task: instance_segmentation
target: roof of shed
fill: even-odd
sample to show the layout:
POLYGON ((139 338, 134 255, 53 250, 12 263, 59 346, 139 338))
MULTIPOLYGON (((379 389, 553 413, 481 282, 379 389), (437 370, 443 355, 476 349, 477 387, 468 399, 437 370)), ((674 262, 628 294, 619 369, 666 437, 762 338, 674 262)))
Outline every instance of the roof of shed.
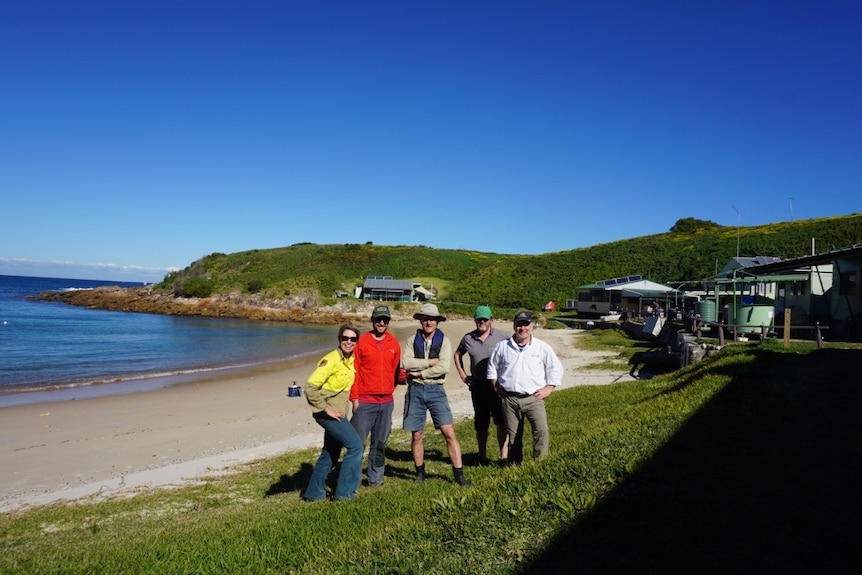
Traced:
POLYGON ((366 289, 375 289, 390 290, 407 291, 412 292, 413 288, 413 284, 412 280, 379 279, 376 278, 365 279, 363 287, 366 289))

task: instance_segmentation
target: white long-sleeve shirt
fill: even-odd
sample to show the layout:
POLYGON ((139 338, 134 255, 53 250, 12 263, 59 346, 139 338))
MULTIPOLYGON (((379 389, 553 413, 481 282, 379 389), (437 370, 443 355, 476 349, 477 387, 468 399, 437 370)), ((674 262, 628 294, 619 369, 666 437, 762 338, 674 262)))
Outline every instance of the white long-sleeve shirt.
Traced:
POLYGON ((487 377, 490 380, 496 379, 500 387, 507 392, 516 393, 532 394, 547 385, 557 386, 561 385, 564 368, 551 346, 535 337, 531 337, 530 343, 522 348, 515 342, 512 336, 496 345, 491 355, 488 366, 487 377))

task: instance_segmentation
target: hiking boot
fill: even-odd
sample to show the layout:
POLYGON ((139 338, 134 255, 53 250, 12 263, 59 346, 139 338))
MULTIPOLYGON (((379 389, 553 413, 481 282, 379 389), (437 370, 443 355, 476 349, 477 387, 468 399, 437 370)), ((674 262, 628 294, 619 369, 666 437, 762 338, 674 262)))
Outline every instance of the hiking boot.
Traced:
POLYGON ((416 466, 416 476, 414 480, 416 482, 424 482, 426 478, 426 473, 424 464, 421 466, 416 466))
POLYGON ((472 483, 465 478, 463 472, 463 468, 453 468, 453 473, 456 484, 457 483, 463 487, 471 487, 472 483))

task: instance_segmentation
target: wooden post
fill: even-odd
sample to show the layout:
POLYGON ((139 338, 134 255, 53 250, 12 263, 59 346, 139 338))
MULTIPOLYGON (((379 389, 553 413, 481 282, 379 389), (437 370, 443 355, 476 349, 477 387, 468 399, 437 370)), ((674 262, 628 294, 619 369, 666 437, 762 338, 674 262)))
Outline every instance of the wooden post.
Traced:
POLYGON ((761 340, 765 340, 767 336, 767 329, 765 325, 761 324, 761 340))
POLYGON ((790 341, 791 312, 791 308, 785 308, 784 325, 784 347, 789 349, 790 341))
POLYGON ((698 339, 702 338, 702 323, 700 320, 700 316, 699 314, 695 316, 694 321, 694 330, 698 339))
POLYGON ((820 327, 819 322, 815 322, 815 328, 817 347, 820 350, 824 349, 823 348, 823 344, 822 335, 820 327))
POLYGON ((718 332, 719 346, 724 346, 724 328, 723 324, 719 323, 717 324, 718 332))

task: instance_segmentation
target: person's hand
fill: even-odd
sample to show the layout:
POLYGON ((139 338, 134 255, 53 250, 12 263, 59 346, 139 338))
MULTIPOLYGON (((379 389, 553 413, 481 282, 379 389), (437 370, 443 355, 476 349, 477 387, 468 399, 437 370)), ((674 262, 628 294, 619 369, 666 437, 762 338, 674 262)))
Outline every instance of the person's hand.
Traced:
POLYGON ((327 407, 324 411, 328 416, 340 422, 345 416, 345 414, 331 407, 327 407))
POLYGON ((550 385, 546 385, 546 386, 540 389, 532 395, 538 399, 543 400, 550 395, 553 390, 554 390, 554 386, 550 385))
POLYGON ((471 375, 465 375, 462 379, 462 380, 468 387, 468 389, 471 385, 473 381, 473 379, 471 375))
POLYGON ((351 400, 352 410, 354 413, 358 410, 359 404, 360 403, 358 399, 353 399, 355 400, 351 400))
POLYGON ((429 367, 432 367, 438 364, 440 360, 438 359, 440 358, 433 358, 429 359, 429 367))

